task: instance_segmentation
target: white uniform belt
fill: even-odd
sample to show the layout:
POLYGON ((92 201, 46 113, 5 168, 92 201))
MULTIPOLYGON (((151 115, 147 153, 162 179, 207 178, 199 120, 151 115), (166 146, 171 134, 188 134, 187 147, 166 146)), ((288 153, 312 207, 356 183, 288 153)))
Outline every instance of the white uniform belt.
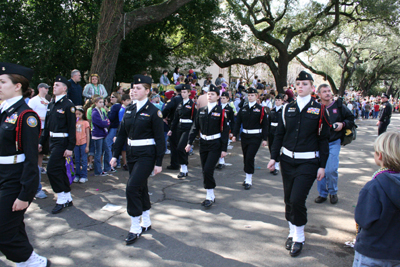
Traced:
POLYGON ((204 135, 201 133, 200 132, 200 137, 205 140, 212 140, 217 139, 221 137, 221 133, 216 134, 212 135, 204 135))
POLYGON ((309 159, 318 158, 319 156, 319 151, 309 152, 293 152, 289 150, 284 147, 282 147, 282 153, 291 158, 300 159, 309 159))
POLYGON ((276 122, 271 122, 271 126, 277 127, 278 125, 278 123, 276 122))
POLYGON ((243 132, 247 134, 257 134, 262 132, 262 130, 260 129, 243 129, 243 132))
POLYGON ((183 123, 191 123, 194 122, 190 119, 180 119, 180 122, 183 123))
POLYGON ((17 154, 19 155, 7 156, 0 156, 0 164, 13 164, 20 163, 25 161, 25 154, 17 154))
POLYGON ((50 131, 50 137, 68 137, 68 133, 55 133, 50 131))
POLYGON ((141 146, 154 145, 156 144, 154 139, 152 138, 150 139, 142 139, 134 140, 128 139, 128 145, 131 146, 141 146))

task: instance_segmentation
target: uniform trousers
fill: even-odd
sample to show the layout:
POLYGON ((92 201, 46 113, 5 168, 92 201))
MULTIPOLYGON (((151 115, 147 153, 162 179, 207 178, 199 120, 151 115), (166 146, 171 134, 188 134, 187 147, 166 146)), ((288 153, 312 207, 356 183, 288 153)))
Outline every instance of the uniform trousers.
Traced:
POLYGON ((177 154, 178 152, 178 161, 179 165, 188 165, 188 154, 185 150, 185 148, 188 142, 188 138, 190 130, 190 128, 186 130, 184 130, 178 129, 177 135, 178 137, 177 154))
POLYGON ((169 141, 171 154, 171 158, 170 165, 175 168, 176 168, 180 167, 178 161, 178 152, 177 148, 178 142, 178 136, 176 130, 175 128, 175 132, 174 130, 169 138, 169 141))
POLYGON ((286 220, 297 226, 304 226, 307 222, 307 216, 306 199, 313 184, 316 179, 319 166, 319 158, 311 159, 292 159, 282 153, 280 163, 283 182, 285 209, 285 214, 286 220))
POLYGON ((213 189, 217 186, 214 178, 214 173, 215 167, 218 162, 221 155, 221 144, 220 139, 208 140, 200 139, 200 156, 202 168, 203 178, 203 184, 205 189, 213 189))
POLYGON ((387 128, 389 124, 390 123, 384 122, 381 121, 378 127, 378 135, 380 135, 385 132, 386 132, 387 128))
MULTIPOLYGON (((271 151, 274 139, 274 134, 269 134, 268 137, 268 147, 271 155, 271 151)), ((280 160, 280 156, 278 156, 276 160, 277 164, 280 160)))
POLYGON ((241 143, 243 155, 244 167, 244 172, 248 174, 254 174, 255 157, 259 149, 262 139, 260 134, 248 134, 242 133, 241 138, 241 143))
POLYGON ((128 157, 128 168, 130 177, 127 183, 126 189, 127 207, 127 211, 129 215, 134 217, 142 215, 142 212, 150 209, 151 207, 150 198, 148 192, 148 178, 151 174, 154 168, 155 164, 155 146, 143 146, 142 148, 154 152, 146 156, 143 155, 135 157, 128 157))
POLYGON ((66 193, 71 191, 70 184, 66 171, 64 153, 67 148, 68 140, 67 138, 62 138, 50 137, 50 155, 49 160, 47 166, 47 174, 52 188, 55 193, 65 192, 66 193))
MULTIPOLYGON (((28 260, 32 253, 33 249, 26 234, 24 220, 24 215, 26 210, 13 212, 12 207, 15 201, 18 197, 21 190, 20 178, 23 170, 23 163, 18 163, 20 164, 7 165, 7 172, 2 168, 0 171, 0 251, 5 255, 8 260, 15 262, 23 262, 28 260)), ((37 183, 35 187, 37 189, 37 183)))

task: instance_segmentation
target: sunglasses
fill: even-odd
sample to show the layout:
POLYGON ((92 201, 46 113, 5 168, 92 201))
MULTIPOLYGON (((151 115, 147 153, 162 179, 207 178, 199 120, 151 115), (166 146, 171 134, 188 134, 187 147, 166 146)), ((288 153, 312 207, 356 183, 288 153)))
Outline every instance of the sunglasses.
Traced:
POLYGON ((115 96, 111 96, 110 98, 117 98, 115 96))

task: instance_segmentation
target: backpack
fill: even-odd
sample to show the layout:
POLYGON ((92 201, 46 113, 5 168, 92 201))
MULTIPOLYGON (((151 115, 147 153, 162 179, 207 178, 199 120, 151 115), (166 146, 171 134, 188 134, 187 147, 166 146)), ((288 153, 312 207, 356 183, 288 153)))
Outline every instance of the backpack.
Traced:
MULTIPOLYGON (((343 131, 343 135, 341 139, 341 145, 344 146, 348 145, 349 144, 354 140, 356 140, 358 126, 354 123, 354 126, 350 129, 346 129, 343 131)), ((338 107, 341 111, 342 109, 342 101, 340 100, 338 100, 338 107)), ((342 111, 341 112, 342 114, 342 111)))

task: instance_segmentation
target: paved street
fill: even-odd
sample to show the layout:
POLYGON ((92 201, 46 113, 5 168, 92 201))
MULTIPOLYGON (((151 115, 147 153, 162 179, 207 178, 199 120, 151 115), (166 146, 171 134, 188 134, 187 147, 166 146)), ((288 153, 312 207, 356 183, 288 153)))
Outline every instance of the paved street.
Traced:
MULTIPOLYGON (((152 230, 146 233, 133 245, 127 247, 123 241, 130 227, 130 220, 126 211, 125 186, 129 173, 119 168, 117 173, 104 177, 89 176, 89 182, 85 184, 72 184, 72 191, 74 206, 57 215, 49 213, 55 204, 53 193, 47 180, 47 176, 43 174, 44 189, 49 194, 47 199, 34 201, 25 216, 25 222, 30 240, 38 254, 50 258, 54 266, 225 266, 351 266, 354 252, 352 248, 345 247, 344 243, 355 239, 355 224, 353 215, 359 191, 377 168, 374 162, 372 145, 377 133, 376 120, 357 121, 359 126, 357 140, 342 149, 340 156, 339 201, 338 205, 331 205, 328 201, 322 204, 317 204, 313 201, 318 195, 315 182, 307 201, 309 222, 306 226, 306 242, 302 254, 296 258, 291 258, 283 246, 288 233, 288 226, 284 216, 283 194, 281 176, 272 176, 266 168, 269 158, 268 148, 260 148, 256 160, 257 169, 253 178, 253 187, 246 192, 241 185, 244 177, 240 143, 234 143, 233 149, 229 150, 226 162, 232 164, 221 171, 215 171, 217 186, 215 191, 216 202, 211 209, 206 210, 199 205, 206 195, 202 185, 201 171, 197 143, 195 149, 195 155, 190 157, 189 177, 183 181, 176 178, 177 171, 166 170, 170 158, 167 154, 164 159, 162 173, 149 179, 149 188, 153 205, 151 210, 152 230), (115 211, 101 210, 108 203, 123 206, 115 211)), ((399 130, 400 115, 395 114, 388 130, 399 130)), ((16 266, 4 258, 0 255, 0 266, 16 266)))

